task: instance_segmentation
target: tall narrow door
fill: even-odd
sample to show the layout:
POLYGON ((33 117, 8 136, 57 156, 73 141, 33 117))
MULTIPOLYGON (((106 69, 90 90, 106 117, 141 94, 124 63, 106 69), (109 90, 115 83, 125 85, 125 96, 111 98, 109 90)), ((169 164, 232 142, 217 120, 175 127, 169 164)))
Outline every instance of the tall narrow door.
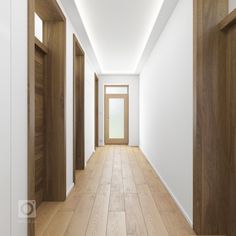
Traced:
POLYGON ((44 197, 45 182, 46 168, 46 150, 45 146, 46 140, 46 135, 45 112, 45 58, 46 54, 40 47, 36 45, 35 48, 35 196, 37 207, 43 201, 44 197))
POLYGON ((128 86, 105 86, 105 144, 122 144, 127 145, 128 143, 128 86))
POLYGON ((99 81, 97 76, 95 73, 95 94, 94 92, 95 98, 94 102, 95 104, 95 118, 94 116, 95 124, 94 128, 95 130, 95 137, 94 142, 95 148, 99 146, 99 132, 98 134, 99 126, 99 109, 98 111, 99 103, 99 81))

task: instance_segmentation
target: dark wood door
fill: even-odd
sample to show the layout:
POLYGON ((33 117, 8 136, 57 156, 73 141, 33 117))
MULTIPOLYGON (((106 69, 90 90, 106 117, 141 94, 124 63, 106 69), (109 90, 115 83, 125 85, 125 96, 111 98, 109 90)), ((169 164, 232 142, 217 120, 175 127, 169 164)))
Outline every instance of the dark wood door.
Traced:
POLYGON ((35 46, 35 198, 38 207, 44 198, 45 181, 46 169, 46 149, 45 147, 46 143, 46 139, 45 108, 45 57, 46 55, 44 51, 37 46, 35 46))
POLYGON ((99 146, 99 132, 98 134, 99 126, 99 109, 98 111, 99 103, 98 105, 99 101, 99 81, 97 76, 95 73, 95 148, 99 146))

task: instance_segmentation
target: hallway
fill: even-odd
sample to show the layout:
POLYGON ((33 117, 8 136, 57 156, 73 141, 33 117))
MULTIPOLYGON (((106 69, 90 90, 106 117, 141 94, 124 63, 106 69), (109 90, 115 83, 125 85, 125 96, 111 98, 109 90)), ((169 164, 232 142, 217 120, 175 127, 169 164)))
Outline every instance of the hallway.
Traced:
POLYGON ((0 87, 1 91, 0 156, 0 236, 91 236, 147 236, 236 235, 236 43, 236 0, 98 0, 9 0, 1 2, 0 26, 1 42, 0 70, 1 74, 0 87))
POLYGON ((36 236, 68 235, 73 236, 93 235, 100 236, 106 235, 117 236, 130 235, 181 236, 186 236, 195 235, 178 208, 146 159, 138 148, 125 146, 107 146, 98 148, 96 152, 89 161, 85 170, 76 172, 76 184, 65 203, 47 202, 42 203, 37 212, 36 225, 36 236))

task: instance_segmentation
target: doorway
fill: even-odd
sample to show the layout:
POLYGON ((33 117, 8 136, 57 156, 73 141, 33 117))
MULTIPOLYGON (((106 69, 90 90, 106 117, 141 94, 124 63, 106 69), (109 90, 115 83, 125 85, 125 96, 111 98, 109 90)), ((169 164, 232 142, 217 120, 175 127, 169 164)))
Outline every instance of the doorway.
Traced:
POLYGON ((84 137, 84 52, 81 46, 80 45, 78 40, 74 34, 73 39, 73 59, 74 89, 74 136, 74 144, 73 142, 74 150, 74 182, 76 181, 75 174, 76 170, 83 170, 85 166, 84 149, 84 142, 85 144, 84 137))
MULTIPOLYGON (((28 200, 35 200, 37 208, 43 201, 64 201, 66 198, 66 157, 65 122, 65 93, 66 39, 66 19, 56 0, 29 0, 28 3, 28 200)), ((35 219, 28 217, 28 235, 34 235, 35 229, 35 219)))
POLYGON ((104 89, 105 111, 105 120, 104 118, 105 124, 105 144, 110 145, 108 144, 123 145, 128 145, 128 127, 129 122, 128 118, 129 116, 128 112, 129 102, 129 87, 126 85, 105 85, 104 89))

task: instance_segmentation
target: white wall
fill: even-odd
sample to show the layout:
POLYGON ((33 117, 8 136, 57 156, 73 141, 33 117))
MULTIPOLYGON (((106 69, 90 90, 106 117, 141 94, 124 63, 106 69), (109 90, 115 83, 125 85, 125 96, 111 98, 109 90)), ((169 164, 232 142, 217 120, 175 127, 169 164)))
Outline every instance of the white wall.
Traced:
POLYGON ((230 12, 236 8, 236 0, 229 0, 229 12, 230 12))
POLYGON ((0 52, 1 50, 0 59, 0 69, 1 73, 0 88, 0 105, 1 109, 0 136, 1 143, 0 150, 0 184, 1 188, 0 215, 0 235, 10 235, 10 220, 11 214, 10 210, 11 206, 11 197, 10 193, 11 189, 11 157, 10 148, 11 142, 10 138, 11 126, 10 120, 11 120, 11 81, 11 76, 10 72, 11 64, 11 58, 10 51, 11 43, 10 38, 11 34, 10 30, 11 22, 11 1, 5 1, 1 3, 0 26, 0 52))
POLYGON ((100 75, 99 78, 99 145, 104 145, 104 85, 111 85, 109 84, 117 85, 115 84, 122 85, 129 85, 129 145, 132 146, 138 146, 139 144, 139 76, 133 75, 100 75))
MULTIPOLYGON (((66 50, 67 54, 66 59, 66 72, 67 70, 66 79, 66 151, 67 159, 66 163, 67 167, 67 192, 68 194, 73 186, 73 35, 74 33, 77 37, 80 42, 79 35, 77 35, 76 31, 63 7, 60 1, 58 1, 67 19, 66 23, 67 21, 66 50)), ((85 160, 87 161, 90 157, 94 151, 94 75, 95 71, 92 64, 89 59, 85 50, 85 160)), ((81 47, 83 47, 82 43, 80 41, 81 47)))
POLYGON ((177 6, 168 22, 151 55, 140 75, 140 146, 164 182, 186 216, 190 222, 192 221, 193 189, 192 183, 193 177, 192 165, 193 135, 193 5, 192 1, 186 0, 179 0, 177 6))
POLYGON ((12 175, 11 179, 12 183, 11 195, 12 206, 11 210, 12 214, 11 231, 11 235, 21 236, 22 235, 26 235, 27 227, 24 221, 18 217, 18 200, 23 200, 27 199, 27 147, 27 123, 28 111, 27 106, 28 102, 27 97, 28 88, 27 87, 28 83, 27 70, 27 41, 28 35, 27 4, 27 0, 11 0, 12 11, 11 13, 12 17, 11 34, 11 84, 11 157, 11 171, 12 175))
POLYGON ((15 0, 1 1, 0 30, 0 48, 1 52, 0 59, 0 69, 1 73, 0 88, 1 121, 0 136, 1 143, 0 152, 0 184, 1 188, 0 215, 0 235, 8 235, 17 236, 26 235, 27 229, 26 222, 22 219, 18 218, 18 200, 23 200, 27 199, 27 1, 23 0, 19 1, 15 0))
POLYGON ((95 96, 95 87, 94 89, 95 81, 94 74, 95 72, 92 65, 89 61, 87 57, 86 59, 85 64, 85 160, 88 161, 91 156, 95 150, 94 151, 95 145, 95 138, 94 134, 95 130, 95 103, 94 104, 95 99, 94 94, 95 96))

